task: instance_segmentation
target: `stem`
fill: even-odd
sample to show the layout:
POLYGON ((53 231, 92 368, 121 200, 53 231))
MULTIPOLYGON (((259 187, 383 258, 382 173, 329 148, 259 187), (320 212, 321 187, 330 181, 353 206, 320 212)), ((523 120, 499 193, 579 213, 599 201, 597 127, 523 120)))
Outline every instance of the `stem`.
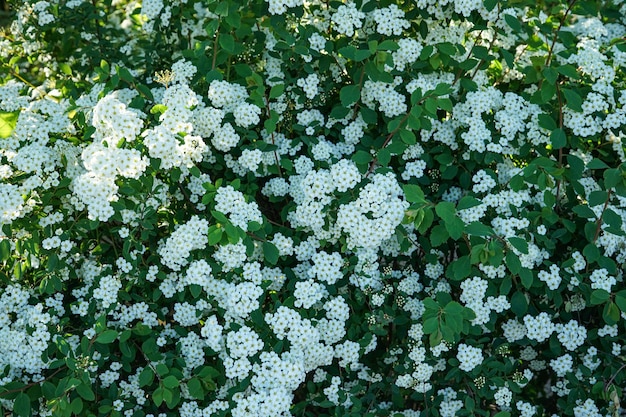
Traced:
MULTIPOLYGON (((359 91, 361 91, 363 85, 365 73, 365 65, 363 65, 358 83, 359 91)), ((355 104, 352 117, 352 121, 356 119, 360 101, 360 98, 355 104)))
MULTIPOLYGON (((560 20, 557 28, 554 32, 551 44, 546 59, 545 68, 549 67, 553 56, 554 50, 558 37, 558 33, 564 24, 567 17, 577 0, 571 0, 569 5, 564 14, 560 20)), ((541 89, 544 79, 542 78, 538 84, 538 90, 542 90, 541 89)))
MULTIPOLYGON (((387 147, 393 137, 401 128, 404 123, 405 123, 409 116, 410 112, 407 113, 399 124, 397 128, 395 129, 388 135, 379 151, 387 147)), ((370 163, 368 171, 365 175, 365 179, 369 176, 373 170, 378 160, 376 155, 370 163)), ((423 97, 417 104, 421 103, 427 97, 423 97)))
POLYGON ((212 65, 211 70, 215 70, 216 65, 217 51, 219 36, 219 22, 218 25, 216 29, 215 40, 214 38, 213 48, 212 65))
MULTIPOLYGON (((273 152, 278 170, 279 176, 279 177, 283 177, 282 171, 278 154, 276 150, 273 151, 273 152)), ((266 107, 266 111, 267 117, 271 119, 271 111, 270 106, 269 97, 266 96, 265 99, 266 107)), ((275 145, 275 132, 273 131, 270 135, 272 144, 275 145)))
POLYGON ((596 231, 594 237, 593 242, 594 244, 597 240, 599 236, 601 229, 602 222, 603 216, 608 206, 611 195, 611 190, 609 189, 608 191, 606 200, 603 207, 602 212, 600 216, 596 221, 596 231))
POLYGON ((569 5, 560 21, 556 31, 554 33, 551 45, 547 55, 545 67, 547 67, 550 65, 554 50, 555 45, 558 37, 558 33, 562 27, 568 15, 571 11, 573 7, 577 0, 572 0, 569 5))
POLYGON ((246 234, 255 240, 263 242, 266 242, 269 241, 258 236, 251 232, 246 232, 246 234))
POLYGON ((24 78, 17 72, 12 69, 9 65, 5 64, 4 67, 7 68, 11 75, 30 87, 34 89, 38 88, 37 87, 24 78))
MULTIPOLYGON (((562 129, 563 127, 563 102, 560 87, 557 82, 556 88, 558 101, 559 108, 558 106, 559 114, 559 128, 562 129)), ((562 179, 557 179, 556 200, 556 206, 559 207, 559 198, 562 181, 562 179)), ((563 158, 564 154, 563 151, 563 147, 559 148, 558 165, 561 168, 563 164, 563 158)))
POLYGON ((25 391, 27 389, 33 386, 38 385, 45 381, 47 381, 63 370, 67 368, 65 366, 59 368, 53 372, 50 376, 46 377, 43 381, 33 382, 27 384, 23 387, 18 389, 14 389, 2 392, 0 392, 0 398, 16 393, 25 391))
POLYGON ((604 390, 607 391, 609 386, 610 386, 618 374, 625 368, 626 368, 626 364, 623 364, 611 377, 607 383, 605 383, 605 386, 604 390))

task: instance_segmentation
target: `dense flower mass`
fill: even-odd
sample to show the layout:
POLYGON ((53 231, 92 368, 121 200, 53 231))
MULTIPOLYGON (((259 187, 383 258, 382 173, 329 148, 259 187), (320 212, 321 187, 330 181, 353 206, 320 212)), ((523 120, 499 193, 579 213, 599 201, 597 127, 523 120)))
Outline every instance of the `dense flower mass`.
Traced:
POLYGON ((206 1, 200 0, 23 0, 0 14, 0 281, 0 414, 20 416, 204 417, 438 417, 615 417, 624 414, 626 323, 626 3, 621 0, 594 1, 466 0, 367 1, 271 0, 206 1))

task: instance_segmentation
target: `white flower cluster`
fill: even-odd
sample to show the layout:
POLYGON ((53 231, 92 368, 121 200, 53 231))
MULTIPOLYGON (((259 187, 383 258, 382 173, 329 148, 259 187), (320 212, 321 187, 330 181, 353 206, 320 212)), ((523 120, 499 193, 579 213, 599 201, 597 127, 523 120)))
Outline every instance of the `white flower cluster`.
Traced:
POLYGON ((390 84, 379 81, 375 82, 367 79, 364 84, 361 93, 362 102, 367 106, 373 109, 375 108, 375 103, 377 102, 380 110, 388 117, 392 118, 401 114, 406 113, 407 109, 406 99, 405 96, 395 91, 395 84, 390 84))
POLYGON ((311 259, 314 265, 307 271, 308 275, 312 278, 314 277, 330 285, 334 285, 337 281, 343 277, 342 267, 343 265, 343 260, 340 253, 334 252, 330 254, 324 251, 320 251, 313 255, 311 259))
POLYGON ((106 309, 117 301, 118 292, 122 289, 122 284, 119 278, 111 275, 108 275, 100 278, 99 285, 93 292, 93 297, 101 301, 102 307, 106 309))
POLYGON ((575 417, 600 417, 603 415, 599 411, 598 407, 592 399, 588 399, 576 406, 573 411, 575 417))
POLYGON ((269 4, 269 12, 272 14, 276 14, 283 15, 287 10, 287 8, 291 8, 296 7, 302 5, 303 1, 301 0, 266 0, 269 4))
POLYGON ((161 245, 158 250, 162 263, 174 271, 179 271, 189 263, 189 257, 192 250, 199 250, 204 249, 208 241, 208 221, 197 216, 192 216, 188 222, 177 227, 166 240, 161 245))
POLYGON ((570 351, 573 351, 584 344, 587 336, 587 329, 583 326, 578 324, 577 320, 572 319, 567 324, 556 324, 555 329, 557 333, 557 338, 566 349, 570 351))
POLYGON ((472 177, 472 181, 474 184, 472 190, 475 193, 482 193, 491 191, 495 186, 496 188, 497 183, 494 178, 490 175, 484 170, 480 170, 472 177))
MULTIPOLYGON (((618 314, 610 309, 610 325, 587 319, 596 306, 589 304, 589 291, 606 291, 619 309, 626 254, 626 200, 607 163, 625 160, 626 93, 620 91, 626 58, 619 41, 626 35, 626 4, 608 2, 606 16, 583 16, 585 8, 576 7, 548 48, 528 48, 528 33, 558 20, 545 9, 486 7, 482 0, 417 0, 411 4, 267 0, 244 12, 200 2, 113 1, 99 39, 121 46, 112 61, 107 85, 76 69, 90 67, 94 51, 58 58, 50 53, 45 26, 84 1, 34 0, 17 9, 10 39, 0 40, 0 61, 31 54, 16 63, 30 77, 48 80, 38 88, 3 78, 0 88, 0 134, 0 149, 0 264, 7 266, 0 290, 0 386, 41 384, 45 392, 64 375, 43 371, 69 356, 91 377, 98 400, 119 414, 163 417, 154 388, 176 383, 181 396, 173 412, 183 416, 288 417, 313 398, 312 407, 332 408, 329 413, 417 416, 430 413, 453 417, 471 406, 530 417, 546 409, 544 400, 555 393, 554 416, 599 417, 619 410, 592 388, 617 371, 624 346, 618 314), (467 240, 437 242, 434 233, 444 225, 442 217, 424 218, 422 236, 409 218, 408 204, 400 181, 421 185, 429 202, 419 214, 430 215, 437 202, 477 204, 459 211, 467 240), (475 312, 473 319, 446 316, 440 324, 445 341, 430 342, 440 334, 423 331, 423 314, 446 297, 475 312), (200 201, 211 178, 235 182, 217 188, 210 209, 200 201), (341 88, 359 85, 360 100, 344 109, 341 88), (559 150, 546 127, 555 124, 567 132, 567 143, 559 150), (103 325, 120 335, 106 349, 96 342, 103 325), (521 82, 540 63, 543 88, 521 82), (143 74, 165 60, 173 63, 171 73, 143 74), (119 69, 136 62, 146 64, 129 70, 135 81, 129 84, 119 69), (229 60, 229 29, 242 53, 229 60), (224 237, 209 248, 209 229, 224 237), (268 250, 274 245, 282 262, 275 266, 268 250), (200 54, 179 51, 178 45, 198 46, 200 54), (468 376, 474 391, 453 385, 468 376), (210 226, 211 213, 228 224, 210 226), (131 87, 108 91, 116 80, 131 87), (388 386, 366 404, 376 386, 388 386), (353 47, 368 58, 349 58, 353 47), (471 271, 455 269, 471 258, 471 271), (429 398, 429 410, 412 401, 429 398), (588 221, 585 240, 577 226, 588 221), (155 82, 163 84, 149 92, 143 86, 155 82), (153 50, 164 41, 172 50, 153 50), (508 342, 493 349, 490 339, 508 342), (547 395, 528 398, 542 388, 547 395), (264 8, 270 16, 253 16, 264 8), (69 65, 73 73, 58 77, 69 65)), ((55 27, 83 46, 97 39, 87 28, 55 27)), ((33 402, 32 415, 50 416, 49 404, 33 402)), ((0 399, 0 406, 12 410, 13 400, 0 399)))
POLYGON ((589 278, 591 282, 591 289, 602 289, 608 292, 611 292, 612 287, 617 283, 616 278, 609 275, 607 270, 605 268, 601 268, 593 271, 589 278))
POLYGON ((172 64, 172 71, 174 75, 174 79, 173 82, 187 84, 196 73, 197 69, 192 63, 184 59, 182 59, 172 64))
POLYGON ((543 270, 538 272, 538 278, 542 281, 546 283, 547 287, 551 290, 557 290, 562 280, 560 274, 560 268, 555 264, 550 265, 550 272, 543 270))
POLYGON ((550 361, 550 366, 554 371, 558 377, 564 377, 567 373, 572 371, 573 362, 573 358, 570 354, 566 354, 550 361))
POLYGON ((542 342, 548 339, 555 330, 555 326, 552 322, 549 316, 546 312, 542 312, 535 317, 528 315, 524 316, 523 320, 526 327, 527 333, 528 338, 534 340, 538 342, 542 342))
POLYGON ((0 87, 0 110, 7 112, 13 112, 18 110, 27 106, 29 102, 29 97, 20 94, 20 90, 24 88, 23 84, 14 80, 10 80, 1 86, 0 87))
POLYGON ((317 95, 319 90, 319 84, 320 80, 318 74, 312 73, 314 74, 309 74, 306 78, 302 78, 298 79, 296 83, 303 91, 308 99, 310 100, 314 99, 317 95))
POLYGON ((403 11, 395 4, 392 4, 387 7, 374 10, 371 15, 376 23, 376 31, 380 34, 389 36, 394 35, 401 35, 404 29, 408 29, 410 26, 409 20, 404 19, 405 16, 403 11))
POLYGON ((208 97, 215 108, 206 108, 199 110, 195 118, 202 127, 202 134, 206 136, 213 134, 211 142, 216 149, 227 153, 239 143, 240 138, 231 123, 226 123, 220 126, 222 120, 225 115, 229 113, 233 114, 237 126, 247 128, 255 125, 259 123, 261 110, 258 106, 246 102, 248 95, 246 88, 240 85, 223 81, 213 80, 209 86, 208 97))
POLYGON ((20 217, 21 217, 23 210, 24 200, 20 191, 16 185, 4 183, 0 183, 0 225, 7 224, 20 217))
POLYGON ((510 406, 512 398, 512 391, 507 387, 499 387, 494 395, 494 399, 497 405, 502 409, 510 409, 510 406))
POLYGON ((464 371, 470 372, 477 366, 481 365, 484 359, 482 349, 462 343, 458 345, 458 351, 457 358, 460 363, 459 368, 464 371))
POLYGON ((472 324, 477 325, 486 324, 489 320, 490 311, 494 311, 500 313, 506 310, 510 309, 511 305, 505 296, 500 296, 496 297, 490 296, 485 300, 485 297, 488 286, 488 282, 480 277, 474 277, 470 279, 467 279, 461 283, 461 288, 463 292, 459 298, 466 306, 474 311, 476 317, 472 320, 472 324))
POLYGON ((363 23, 362 22, 366 14, 358 10, 355 3, 351 2, 347 2, 346 4, 343 4, 338 7, 336 12, 332 14, 331 19, 333 29, 339 33, 351 37, 354 35, 355 29, 360 29, 363 23))
POLYGON ((376 174, 368 184, 360 190, 358 198, 350 203, 341 205, 338 210, 336 226, 347 234, 349 247, 375 248, 393 235, 396 227, 400 224, 409 205, 403 198, 403 192, 393 175, 376 174))
POLYGON ((140 113, 127 108, 125 104, 118 99, 119 92, 108 94, 98 101, 92 112, 92 124, 96 130, 94 139, 106 142, 109 148, 115 148, 122 139, 131 142, 140 134, 143 124, 140 113))
POLYGON ((246 203, 244 195, 230 186, 227 186, 218 188, 215 198, 216 203, 215 210, 227 215, 232 223, 246 231, 248 230, 248 223, 252 221, 259 223, 263 223, 263 219, 256 202, 246 203))
POLYGON ((202 138, 191 134, 194 128, 191 122, 193 118, 193 107, 199 104, 200 98, 185 84, 174 84, 164 91, 162 102, 167 108, 159 118, 161 124, 151 129, 145 130, 141 135, 151 157, 160 160, 162 169, 168 169, 181 166, 189 168, 201 161, 208 149, 202 138))
POLYGON ((0 296, 0 368, 10 371, 0 379, 0 384, 6 384, 14 379, 20 379, 23 373, 38 374, 48 367, 50 360, 44 360, 43 352, 47 350, 52 337, 47 327, 52 319, 51 314, 44 312, 42 303, 33 304, 29 303, 30 294, 26 289, 16 284, 6 286, 0 296))

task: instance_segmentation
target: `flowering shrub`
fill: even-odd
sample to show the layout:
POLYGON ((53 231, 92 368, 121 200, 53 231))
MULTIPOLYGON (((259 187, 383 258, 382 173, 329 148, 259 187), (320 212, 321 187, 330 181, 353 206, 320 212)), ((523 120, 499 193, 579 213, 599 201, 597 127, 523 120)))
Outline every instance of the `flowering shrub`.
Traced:
POLYGON ((429 416, 619 416, 626 381, 624 268, 626 261, 626 4, 621 1, 437 0, 398 1, 198 0, 26 0, 15 7, 0 42, 0 411, 18 416, 429 416))

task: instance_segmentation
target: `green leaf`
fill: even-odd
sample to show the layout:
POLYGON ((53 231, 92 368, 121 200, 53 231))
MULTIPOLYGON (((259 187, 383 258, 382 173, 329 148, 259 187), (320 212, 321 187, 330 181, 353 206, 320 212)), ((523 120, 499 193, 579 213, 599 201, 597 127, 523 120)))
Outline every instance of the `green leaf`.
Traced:
POLYGON ((438 317, 432 317, 425 320, 423 326, 423 330, 425 334, 431 334, 437 332, 439 328, 439 321, 438 317))
POLYGON ((495 7, 497 4, 498 0, 484 0, 483 5, 484 3, 484 7, 488 10, 486 11, 492 11, 495 7))
POLYGON ((586 218, 588 219, 592 218, 595 219, 596 217, 595 213, 586 205, 579 205, 572 208, 572 211, 582 218, 586 218))
POLYGON ((610 167, 605 163, 605 162, 600 159, 597 158, 593 158, 587 165, 588 170, 589 169, 605 169, 610 167))
POLYGON ((590 304, 595 305, 602 304, 609 300, 610 296, 610 293, 603 289, 596 289, 592 291, 590 299, 590 304))
POLYGON ((401 129, 399 132, 400 137, 402 141, 408 145, 413 145, 417 142, 415 134, 411 131, 406 129, 401 129))
POLYGON ((478 206, 482 204, 482 201, 474 197, 470 196, 464 196, 459 202, 457 205, 456 210, 460 211, 461 210, 470 208, 478 206))
POLYGON ((435 206, 435 210, 439 217, 443 219, 446 222, 452 222, 455 217, 456 219, 456 209, 453 203, 444 201, 439 203, 435 206))
POLYGON ((72 413, 76 415, 80 415, 81 411, 83 410, 84 406, 82 399, 78 397, 71 401, 70 407, 72 411, 72 413))
POLYGON ((152 399, 154 403, 157 407, 159 406, 163 403, 164 399, 164 390, 162 387, 158 387, 153 393, 152 395, 152 399))
POLYGON ((167 112, 167 106, 166 106, 162 104, 156 104, 150 109, 150 113, 153 114, 161 114, 165 113, 166 110, 167 112))
POLYGON ((528 242, 524 239, 517 237, 509 237, 508 240, 514 248, 515 248, 520 252, 524 254, 528 254, 528 242))
POLYGON ((70 66, 66 63, 59 63, 59 69, 65 74, 70 76, 72 75, 72 71, 70 66))
POLYGON ((554 149, 558 149, 562 148, 567 145, 567 138, 565 133, 563 129, 562 128, 558 128, 551 132, 550 138, 552 146, 554 149))
POLYGON ((433 227, 430 237, 431 244, 435 247, 437 247, 447 241, 450 236, 447 230, 443 225, 440 224, 433 227))
POLYGON ((620 311, 618 307, 613 301, 609 303, 605 304, 605 307, 603 311, 603 318, 605 322, 609 325, 613 325, 617 323, 620 319, 620 311))
POLYGON ((534 280, 534 276, 531 270, 527 268, 522 268, 519 273, 521 280, 523 286, 528 289, 529 288, 533 285, 534 280))
POLYGON ((362 150, 358 151, 352 155, 351 160, 356 163, 359 164, 367 164, 371 162, 373 157, 370 153, 362 150))
POLYGON ((574 91, 569 89, 563 88, 561 90, 564 95, 567 106, 573 110, 578 112, 582 112, 582 105, 583 101, 580 95, 574 91))
POLYGON ((405 195, 406 200, 411 203, 426 203, 425 195, 421 188, 417 185, 411 184, 407 184, 403 186, 403 190, 405 195))
MULTIPOLYGON (((568 64, 557 67, 556 69, 559 73, 565 76, 573 79, 577 79, 581 77, 580 76, 575 66, 571 64, 568 64)), ((567 95, 566 98, 567 100, 567 95)))
POLYGON ((8 138, 12 133, 18 120, 19 114, 18 112, 14 112, 10 113, 0 112, 0 138, 8 138))
POLYGON ((457 315, 461 316, 463 312, 464 308, 462 305, 455 301, 450 301, 444 308, 444 313, 446 314, 453 315, 457 315))
POLYGON ((432 92, 435 95, 440 96, 449 94, 451 91, 451 87, 449 84, 445 83, 439 83, 432 92))
POLYGON ((263 242, 263 251, 265 259, 271 264, 275 266, 278 261, 279 257, 279 252, 277 248, 273 243, 269 242, 265 241, 267 242, 263 242))
POLYGON ((511 273, 516 274, 520 273, 521 267, 521 263, 518 256, 514 253, 512 251, 508 251, 506 255, 505 260, 506 265, 511 272, 511 273))
POLYGON ((588 263, 592 263, 596 261, 600 258, 601 254, 599 248, 593 243, 588 243, 583 250, 583 254, 586 259, 588 263))
POLYGON ((138 381, 139 385, 139 387, 143 387, 151 385, 153 381, 155 376, 154 372, 150 366, 146 366, 139 375, 138 381))
POLYGON ((604 184, 607 189, 615 187, 619 184, 623 183, 624 178, 621 173, 620 169, 611 168, 613 169, 607 169, 603 174, 604 180, 604 184))
POLYGON ((219 2, 218 5, 215 10, 215 14, 219 15, 220 16, 228 16, 229 12, 229 2, 223 1, 225 2, 219 2))
POLYGON ((386 40, 377 45, 377 49, 383 51, 394 51, 399 49, 399 46, 397 42, 390 40, 386 40))
POLYGON ((116 66, 117 73, 122 80, 128 83, 132 83, 134 82, 134 78, 131 73, 127 68, 116 66))
POLYGON ((450 271, 451 269, 452 279, 459 281, 463 279, 470 275, 471 271, 471 261, 469 256, 465 255, 452 262, 449 267, 450 271))
POLYGON ((5 238, 1 240, 0 241, 0 262, 4 262, 11 258, 11 245, 9 240, 5 238))
POLYGON ((97 344, 98 343, 107 344, 111 343, 117 338, 118 334, 118 332, 114 330, 108 329, 110 330, 106 330, 99 335, 96 339, 97 344))
POLYGON ((423 210, 424 212, 424 217, 421 223, 418 227, 418 231, 420 234, 424 234, 429 229, 432 224, 434 220, 434 213, 432 209, 433 208, 428 207, 423 210))
POLYGON ((626 312, 626 293, 623 291, 621 291, 617 293, 615 298, 615 302, 619 308, 622 312, 626 312))
POLYGON ((384 167, 388 166, 391 160, 391 152, 388 148, 384 148, 379 151, 377 155, 377 159, 379 164, 384 167))
POLYGON ((541 90, 539 92, 541 99, 542 103, 547 103, 553 97, 556 92, 556 87, 553 85, 548 83, 544 83, 542 86, 541 90))
POLYGON ((449 56, 453 56, 457 54, 457 50, 455 46, 452 43, 448 42, 444 42, 436 45, 437 49, 442 53, 449 56))
POLYGON ((164 378, 162 382, 163 384, 166 388, 174 388, 178 386, 179 384, 179 380, 175 377, 176 376, 170 375, 165 378, 164 378))
POLYGON ((340 91, 340 99, 341 103, 344 107, 348 107, 357 102, 360 97, 361 91, 358 85, 349 85, 343 87, 340 91))
POLYGON ((108 75, 110 74, 110 67, 108 63, 103 58, 100 63, 100 67, 105 74, 108 75))
POLYGON ((273 86, 272 86, 270 90, 269 97, 271 99, 276 98, 282 95, 285 89, 285 85, 283 84, 277 84, 273 86))
POLYGON ((463 234, 465 224, 459 217, 454 217, 450 220, 444 220, 444 224, 450 236, 454 240, 459 240, 463 234))
POLYGON ((20 417, 30 417, 32 414, 31 406, 31 402, 29 397, 26 393, 22 392, 17 395, 14 401, 13 410, 14 414, 20 417))
POLYGON ((579 157, 569 154, 571 155, 567 155, 567 161, 569 165, 570 173, 570 178, 574 179, 578 179, 582 177, 582 174, 584 170, 584 162, 579 157))
POLYGON ((557 125, 553 118, 550 116, 546 114, 539 114, 538 117, 538 122, 539 126, 545 129, 552 131, 556 129, 557 129, 557 125))
POLYGON ((528 302, 526 297, 521 291, 516 291, 511 298, 511 310, 518 318, 522 318, 526 313, 528 309, 528 302))
POLYGON ((229 34, 225 33, 220 33, 219 36, 219 45, 227 52, 231 54, 234 53, 235 46, 235 42, 233 36, 229 34))
POLYGON ((603 190, 598 190, 600 191, 592 191, 589 195, 588 203, 589 207, 593 207, 604 204, 608 197, 608 192, 603 190))
POLYGON ((468 235, 477 236, 491 236, 495 234, 492 228, 486 225, 485 225, 478 221, 474 221, 465 227, 465 231, 468 235))
POLYGON ((89 401, 94 401, 95 399, 95 395, 90 385, 84 383, 77 385, 75 389, 76 391, 84 400, 89 401))
POLYGON ((373 54, 369 49, 367 50, 358 50, 353 46, 346 46, 338 50, 339 54, 350 60, 357 62, 363 61, 373 54))
POLYGON ((198 399, 202 399, 204 398, 205 394, 203 389, 201 380, 198 378, 191 378, 187 383, 187 387, 190 395, 194 398, 198 399))
POLYGON ((551 84, 555 84, 558 77, 558 72, 554 69, 550 67, 545 67, 542 72, 543 76, 544 76, 546 81, 551 84))
POLYGON ((514 32, 520 32, 522 28, 521 24, 517 17, 514 16, 509 14, 504 14, 504 17, 507 24, 512 28, 514 32))

